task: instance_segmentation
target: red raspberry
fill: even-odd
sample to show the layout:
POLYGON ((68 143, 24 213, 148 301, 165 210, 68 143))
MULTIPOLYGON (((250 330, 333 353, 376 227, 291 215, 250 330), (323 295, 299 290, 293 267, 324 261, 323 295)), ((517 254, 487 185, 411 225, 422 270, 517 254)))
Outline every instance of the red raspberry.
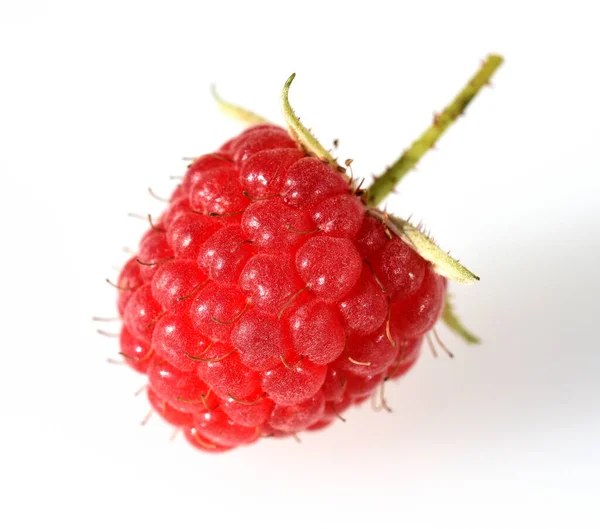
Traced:
POLYGON ((332 157, 307 135, 293 114, 287 118, 295 138, 278 126, 262 124, 249 128, 214 152, 195 159, 172 196, 166 209, 140 240, 138 255, 126 262, 118 278, 118 311, 124 321, 119 344, 126 363, 149 378, 147 394, 151 407, 167 422, 183 430, 187 440, 200 451, 221 452, 268 436, 285 437, 301 431, 323 429, 350 407, 373 395, 386 380, 403 375, 417 360, 423 337, 440 318, 446 294, 447 282, 437 271, 454 278, 466 272, 444 254, 440 258, 434 245, 420 231, 371 207, 371 201, 344 174, 332 157))
POLYGON ((149 376, 148 398, 154 410, 168 422, 185 430, 187 440, 202 450, 215 451, 253 442, 262 434, 276 432, 276 436, 324 426, 359 399, 372 394, 388 374, 397 376, 416 361, 412 340, 402 353, 401 342, 427 332, 440 315, 445 287, 428 263, 397 237, 389 239, 380 220, 365 215, 365 206, 353 193, 341 174, 322 161, 305 156, 282 129, 271 126, 245 131, 230 145, 227 157, 217 153, 200 157, 191 166, 158 225, 143 236, 138 257, 127 262, 119 278, 119 312, 125 315, 120 344, 127 363, 149 376), (392 338, 392 344, 385 329, 389 309, 392 338))
POLYGON ((160 397, 155 391, 148 387, 147 392, 148 399, 154 411, 166 421, 174 426, 190 426, 193 422, 193 415, 191 414, 182 412, 169 405, 166 400, 160 397))
POLYGON ((292 433, 303 430, 322 419, 325 408, 325 398, 322 391, 318 391, 315 395, 298 404, 290 406, 275 405, 269 420, 269 425, 278 430, 292 433))

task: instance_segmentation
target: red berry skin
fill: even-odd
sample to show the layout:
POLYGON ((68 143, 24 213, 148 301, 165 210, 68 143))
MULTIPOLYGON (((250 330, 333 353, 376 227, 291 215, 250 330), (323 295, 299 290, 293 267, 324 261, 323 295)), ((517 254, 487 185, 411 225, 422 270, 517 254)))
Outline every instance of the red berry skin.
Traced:
POLYGON ((365 207, 356 196, 349 194, 341 194, 326 199, 315 207, 312 212, 312 219, 315 225, 324 233, 331 236, 340 237, 354 237, 360 229, 365 211, 365 207))
POLYGON ((198 371, 198 376, 209 386, 210 386, 216 395, 222 398, 234 397, 240 399, 245 399, 255 393, 260 392, 260 382, 258 373, 250 369, 241 363, 238 353, 228 354, 232 349, 231 345, 225 344, 215 344, 210 351, 210 355, 218 355, 215 361, 209 362, 199 362, 198 371))
POLYGON ((370 216, 364 216, 359 230, 354 239, 355 245, 360 255, 363 259, 367 259, 375 252, 382 248, 388 240, 383 226, 380 221, 370 216))
POLYGON ((157 322, 162 312, 162 308, 152 295, 151 285, 147 283, 137 289, 127 304, 124 316, 124 325, 134 337, 147 342, 151 342, 154 326, 157 322))
POLYGON ((315 395, 304 401, 291 406, 287 406, 275 405, 269 420, 269 425, 278 430, 286 432, 297 432, 305 429, 320 420, 323 415, 325 407, 325 399, 322 391, 318 391, 315 395))
POLYGON ((276 317, 255 311, 247 311, 240 319, 231 335, 231 342, 238 350, 242 363, 252 369, 259 371, 270 369, 276 366, 283 365, 280 357, 287 358, 289 347, 281 323, 276 317))
POLYGON ((152 279, 152 292, 153 296, 165 309, 169 309, 173 308, 179 304, 186 298, 200 285, 208 278, 198 267, 195 261, 179 259, 175 259, 163 264, 154 275, 152 279))
POLYGON ((275 315, 279 313, 281 309, 289 298, 303 286, 297 275, 292 261, 280 255, 259 254, 252 257, 246 264, 240 276, 239 283, 240 288, 248 297, 251 303, 262 311, 275 315))
POLYGON ((398 350, 398 345, 394 346, 390 342, 385 329, 385 324, 373 333, 366 335, 350 335, 348 339, 348 345, 346 354, 344 354, 336 361, 335 365, 346 372, 361 376, 368 376, 381 373, 387 369, 393 362, 398 350))
POLYGON ((238 320, 245 310, 247 302, 246 298, 237 287, 220 285, 209 283, 196 294, 191 304, 190 318, 199 333, 207 336, 215 341, 228 342, 233 328, 233 323, 238 320))
POLYGON ((338 401, 343 397, 346 388, 347 374, 341 370, 331 365, 329 365, 327 371, 326 377, 323 384, 322 389, 324 396, 327 401, 338 401))
POLYGON ((170 205, 167 207, 167 211, 173 210, 173 207, 181 201, 187 199, 187 194, 184 190, 182 185, 180 184, 176 186, 169 198, 170 205))
POLYGON ((234 144, 233 157, 234 161, 238 164, 242 163, 254 154, 263 151, 272 149, 287 148, 291 149, 296 148, 296 144, 284 129, 274 126, 271 126, 252 130, 240 136, 239 141, 234 144))
POLYGON ((397 356, 392 364, 388 369, 385 378, 396 379, 402 376, 412 368, 418 359, 422 344, 422 338, 417 339, 406 340, 400 345, 400 349, 397 356))
POLYGON ((221 446, 214 443, 203 437, 200 434, 195 426, 187 426, 183 428, 183 430, 185 436, 190 445, 204 452, 215 453, 226 452, 233 448, 229 446, 221 446))
MULTIPOLYGON (((187 196, 183 196, 170 204, 167 210, 161 215, 160 220, 158 224, 164 229, 168 229, 171 225, 179 216, 187 214, 191 211, 189 203, 187 196)), ((181 189, 181 185, 180 187, 177 189, 181 189)))
POLYGON ((216 219, 206 216, 191 212, 179 214, 168 226, 167 231, 167 241, 173 250, 176 257, 186 259, 197 260, 202 246, 210 236, 223 226, 216 219))
POLYGON ((138 261, 140 268, 140 276, 142 280, 149 281, 161 265, 168 260, 174 257, 173 250, 169 247, 165 232, 152 229, 145 234, 140 243, 138 261))
POLYGON ((209 338, 197 333, 187 313, 182 314, 171 312, 162 317, 158 322, 155 327, 152 339, 152 343, 155 353, 179 370, 187 372, 197 370, 197 362, 190 357, 199 357, 210 344, 209 338))
POLYGON ((340 356, 345 348, 346 334, 339 313, 334 306, 329 305, 317 300, 312 300, 299 308, 289 319, 289 328, 293 347, 297 354, 306 357, 316 364, 328 364, 340 356))
POLYGON ((168 404, 166 400, 160 397, 149 387, 147 389, 147 397, 152 407, 165 421, 174 426, 180 427, 181 426, 191 426, 193 422, 193 415, 179 411, 168 404))
POLYGON ((207 398, 208 394, 208 388, 206 384, 200 380, 195 372, 187 373, 178 369, 159 357, 155 357, 150 365, 148 373, 150 387, 160 398, 164 399, 174 408, 185 413, 191 413, 204 411, 207 409, 205 402, 210 407, 216 405, 215 396, 211 399, 207 398))
POLYGON ((349 293, 359 279, 362 267, 362 262, 356 249, 350 240, 325 236, 316 236, 307 241, 298 251, 296 255, 296 267, 301 278, 316 296, 326 301, 333 301, 341 299, 349 293))
POLYGON ((153 351, 150 343, 136 338, 128 331, 126 327, 123 327, 120 334, 120 347, 122 355, 126 363, 136 371, 143 374, 147 372, 153 353, 153 351))
POLYGON ((390 328, 393 336, 397 336, 401 339, 419 337, 431 330, 439 318, 442 310, 446 291, 446 284, 443 278, 434 273, 433 269, 428 265, 419 289, 407 298, 403 298, 393 301, 391 308, 390 328))
POLYGON ((408 246, 398 238, 394 237, 386 243, 384 247, 372 255, 369 260, 376 276, 385 288, 387 293, 396 297, 407 297, 418 289, 423 280, 428 263, 408 246))
POLYGON ((222 410, 236 423, 248 427, 258 427, 264 425, 269 418, 275 405, 273 401, 262 394, 253 394, 242 400, 231 397, 222 398, 222 410))
POLYGON ((305 359, 298 363, 290 369, 283 364, 266 371, 262 373, 262 386, 272 400, 278 405, 289 406, 297 404, 311 397, 317 393, 321 387, 325 379, 327 370, 326 366, 319 366, 305 359))
POLYGON ((279 194, 288 170, 294 163, 305 156, 298 148, 279 148, 258 152, 247 158, 241 167, 239 180, 241 188, 250 196, 254 198, 263 198, 279 194))
POLYGON ((205 172, 220 168, 226 170, 234 166, 231 160, 224 156, 216 153, 213 153, 197 157, 189 167, 184 177, 181 187, 182 191, 187 194, 193 186, 195 184, 200 180, 205 172))
POLYGON ((222 228, 211 236, 202 246, 198 259, 198 263, 203 270, 208 273, 211 279, 222 284, 236 284, 243 268, 247 261, 255 252, 253 245, 247 240, 240 227, 236 225, 230 225, 222 228))
POLYGON ((261 427, 261 437, 268 437, 280 439, 285 438, 292 436, 292 433, 288 432, 284 432, 276 429, 272 427, 267 423, 261 427))
POLYGON ((315 227, 310 218, 309 214, 304 210, 296 209, 286 205, 279 197, 255 202, 248 207, 242 217, 241 226, 245 236, 261 249, 281 251, 298 246, 306 241, 306 234, 314 231, 315 227))
POLYGON ((289 168, 281 193, 288 205, 295 207, 310 208, 315 206, 327 197, 348 192, 348 184, 341 175, 325 163, 315 158, 306 157, 299 160, 289 168))
POLYGON ((116 284, 118 288, 118 297, 117 304, 119 315, 123 316, 128 302, 133 295, 136 289, 143 284, 143 282, 140 276, 140 265, 137 263, 136 258, 131 258, 124 265, 120 273, 116 284))
POLYGON ((206 171, 201 174, 196 182, 191 188, 189 194, 190 207, 194 211, 206 214, 216 214, 220 215, 231 214, 245 209, 249 202, 248 198, 242 194, 242 190, 238 182, 239 176, 238 170, 232 167, 227 169, 220 168, 206 171))
POLYGON ((363 266, 361 277, 351 292, 339 305, 341 313, 349 330, 352 332, 360 334, 368 334, 375 331, 386 319, 388 310, 388 303, 387 298, 381 288, 376 282, 372 274, 367 266, 363 266))
POLYGON ((345 394, 342 398, 336 401, 326 401, 325 409, 323 415, 323 420, 339 420, 343 413, 351 407, 353 403, 353 399, 349 396, 345 394))
POLYGON ((323 419, 325 420, 321 420, 307 428, 308 431, 318 431, 327 428, 327 427, 332 425, 333 421, 332 419, 323 419))
POLYGON ((347 395, 353 399, 371 395, 376 388, 384 382, 384 373, 377 374, 364 377, 355 375, 351 373, 347 373, 346 388, 347 395))
POLYGON ((307 157, 283 128, 265 124, 249 128, 222 146, 217 152, 196 158, 171 196, 166 210, 152 219, 153 227, 140 239, 138 256, 127 261, 118 279, 118 309, 124 325, 120 337, 121 351, 128 365, 148 377, 148 399, 153 409, 167 422, 182 430, 190 444, 202 451, 216 453, 256 441, 261 436, 284 438, 297 432, 322 429, 339 420, 340 414, 369 398, 386 380, 399 378, 417 362, 423 336, 440 317, 447 281, 434 273, 430 265, 382 225, 381 221, 366 214, 365 206, 351 190, 344 176, 319 159, 307 157))
POLYGON ((200 435, 210 441, 219 445, 233 447, 242 444, 247 444, 256 440, 258 436, 257 430, 236 424, 220 409, 214 409, 214 410, 196 414, 194 417, 195 420, 194 425, 200 435))

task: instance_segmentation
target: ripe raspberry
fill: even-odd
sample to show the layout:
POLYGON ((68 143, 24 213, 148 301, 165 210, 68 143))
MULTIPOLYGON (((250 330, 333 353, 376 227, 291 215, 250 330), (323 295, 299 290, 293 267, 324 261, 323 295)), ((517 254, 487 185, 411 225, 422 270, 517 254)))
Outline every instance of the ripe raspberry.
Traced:
POLYGON ((119 290, 117 306, 123 321, 119 344, 126 363, 149 378, 147 394, 151 406, 164 420, 183 431, 190 444, 204 451, 219 452, 254 442, 262 436, 284 437, 301 431, 323 429, 347 409, 374 394, 385 381, 403 375, 416 362, 423 336, 430 331, 444 309, 444 320, 455 330, 467 336, 446 301, 447 277, 469 282, 475 277, 436 247, 431 240, 405 221, 387 216, 372 207, 382 198, 381 183, 399 177, 397 168, 373 185, 369 196, 360 191, 331 157, 301 125, 286 101, 291 78, 284 92, 284 109, 292 135, 278 126, 263 124, 252 126, 214 152, 194 159, 163 213, 140 240, 138 255, 126 262, 115 285, 119 290))

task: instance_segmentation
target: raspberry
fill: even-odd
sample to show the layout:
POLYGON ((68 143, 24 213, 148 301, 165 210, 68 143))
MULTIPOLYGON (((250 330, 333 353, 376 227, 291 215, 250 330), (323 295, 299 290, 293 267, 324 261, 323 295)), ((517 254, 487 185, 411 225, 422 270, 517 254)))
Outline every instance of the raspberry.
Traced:
POLYGON ((269 425, 278 430, 291 433, 303 430, 308 427, 317 422, 322 418, 325 407, 325 398, 322 391, 318 391, 315 395, 300 403, 292 406, 287 406, 275 405, 269 420, 269 425))
POLYGON ((274 198, 267 200, 261 200, 250 205, 246 210, 242 218, 242 229, 247 237, 256 245, 265 250, 276 250, 284 248, 290 248, 301 245, 306 238, 306 234, 312 232, 315 228, 308 213, 304 210, 296 209, 286 205, 281 198, 274 198))
POLYGON ((125 358, 125 362, 135 370, 141 373, 146 373, 152 357, 153 353, 152 347, 150 343, 136 338, 128 331, 126 327, 123 327, 120 334, 120 341, 121 355, 125 358))
POLYGON ((348 373, 346 376, 346 391, 349 396, 353 398, 358 398, 371 395, 375 389, 384 381, 384 374, 382 373, 374 375, 360 376, 348 373))
POLYGON ((249 302, 264 312, 278 314, 281 308, 292 294, 297 291, 303 286, 296 273, 293 263, 289 260, 277 255, 261 254, 252 257, 246 264, 239 279, 239 285, 241 289, 248 297, 249 302))
POLYGON ((364 214, 364 206, 357 197, 349 194, 340 194, 327 199, 318 204, 312 211, 312 218, 315 224, 322 232, 332 236, 353 238, 361 227, 364 214))
POLYGON ((334 301, 342 298, 351 291, 358 279, 361 271, 362 265, 360 257, 352 241, 346 239, 323 236, 310 238, 296 253, 296 265, 298 272, 302 279, 316 296, 327 301, 334 301))
POLYGON ((126 328, 137 339, 151 342, 155 324, 160 316, 162 310, 160 304, 156 301, 152 295, 151 283, 147 283, 138 288, 126 305, 123 321, 126 328))
POLYGON ((251 443, 257 439, 257 429, 239 425, 227 416, 225 412, 219 409, 215 409, 196 414, 194 418, 194 425, 200 435, 213 442, 226 447, 231 447, 243 444, 251 443))
POLYGON ((270 399, 265 397, 264 394, 256 394, 250 396, 243 400, 230 396, 222 399, 223 411, 235 422, 243 426, 252 427, 257 427, 266 424, 274 407, 274 402, 270 399))
POLYGON ((157 271, 153 277, 151 283, 152 295, 161 305, 167 309, 171 309, 177 307, 186 296, 207 279, 206 275, 200 271, 195 262, 191 260, 176 259, 164 263, 157 271))
POLYGON ((361 334, 368 334, 374 331, 385 321, 387 314, 387 297, 375 280, 373 275, 365 264, 361 276, 353 289, 345 299, 341 301, 339 305, 341 313, 345 320, 349 330, 361 334))
POLYGON ((348 193, 348 185, 341 176, 329 166, 314 158, 305 157, 299 160, 288 169, 286 179, 281 192, 285 202, 291 206, 298 208, 309 208, 316 205, 324 198, 332 195, 348 193))
POLYGON ((289 322, 290 332, 294 348, 316 364, 328 364, 336 359, 343 351, 346 339, 346 332, 339 314, 335 307, 317 300, 313 300, 301 306, 290 318, 289 322))
POLYGON ((238 349, 242 362, 250 368, 261 371, 281 365, 281 359, 287 356, 288 346, 282 323, 277 317, 256 311, 251 311, 243 315, 235 327, 231 336, 231 342, 238 349))
POLYGON ((214 283, 210 283, 198 292, 192 302, 190 312, 191 320, 199 332, 205 334, 214 341, 227 342, 234 326, 230 323, 238 319, 245 309, 247 302, 245 297, 239 289, 233 286, 219 286, 214 283))
POLYGON ((307 360, 297 362, 292 368, 284 363, 262 373, 262 387, 276 404, 287 405, 291 405, 296 404, 314 395, 322 386, 326 376, 327 367, 316 365, 307 360))
POLYGON ((411 338, 422 336, 433 327, 440 315, 443 305, 446 287, 444 279, 433 272, 432 268, 427 266, 420 288, 409 297, 402 296, 391 304, 391 324, 392 332, 400 337, 411 338))
POLYGON ((166 400, 160 397, 155 391, 148 387, 147 392, 148 399, 155 412, 162 417, 165 421, 174 426, 187 426, 193 423, 193 415, 179 411, 168 404, 166 400))
POLYGON ((230 168, 222 168, 214 169, 202 172, 196 183, 191 187, 189 201, 190 206, 194 211, 198 211, 208 214, 213 214, 221 215, 233 213, 244 209, 248 203, 248 199, 243 195, 238 182, 238 171, 234 167, 230 168))
POLYGON ((335 365, 344 371, 363 376, 367 376, 380 373, 386 369, 392 363, 398 352, 398 344, 390 342, 385 329, 385 324, 369 335, 350 334, 348 337, 347 348, 347 354, 339 357, 335 365))
POLYGON ((242 165, 240 169, 240 184, 247 194, 255 198, 264 198, 270 196, 277 195, 280 191, 290 166, 303 157, 303 153, 295 147, 287 149, 271 149, 258 152, 247 159, 242 165))
MULTIPOLYGON (((126 364, 148 377, 147 397, 154 412, 183 432, 190 444, 204 452, 223 452, 268 436, 280 438, 327 427, 346 410, 370 397, 389 379, 400 378, 416 363, 423 338, 440 318, 469 341, 476 340, 461 325, 446 299, 447 277, 469 283, 478 278, 440 250, 420 229, 374 208, 420 153, 394 165, 364 193, 297 119, 286 98, 292 76, 284 89, 284 111, 291 133, 272 124, 253 125, 214 152, 194 159, 165 209, 141 238, 137 255, 126 262, 114 286, 118 289, 117 307, 123 323, 119 344, 126 364)), ((442 133, 435 126, 428 139, 442 133)))
POLYGON ((323 383, 322 390, 327 401, 339 401, 344 395, 346 391, 347 373, 331 365, 328 368, 325 380, 323 383))
POLYGON ((136 289, 142 285, 142 280, 140 276, 140 267, 136 259, 137 258, 131 258, 124 265, 120 273, 116 286, 119 290, 117 306, 120 317, 124 316, 125 309, 130 299, 134 293, 136 289))
POLYGON ((167 228, 167 240, 175 255, 180 258, 196 260, 202 246, 210 236, 220 228, 219 224, 209 217, 199 215, 191 212, 189 208, 189 204, 186 200, 185 207, 188 210, 178 211, 177 215, 173 217, 167 228))
POLYGON ((171 312, 164 315, 157 323, 153 335, 153 347, 157 355, 182 371, 192 371, 197 369, 197 363, 192 358, 201 356, 211 342, 209 338, 196 332, 194 327, 188 315, 175 312, 171 312))
POLYGON ((202 451, 213 453, 223 452, 233 449, 229 446, 222 446, 212 442, 202 436, 195 426, 187 426, 182 429, 188 442, 194 447, 202 451))
POLYGON ((427 265, 426 261, 418 255, 399 239, 393 239, 370 257, 370 262, 376 276, 384 286, 386 291, 391 294, 397 293, 401 296, 407 296, 416 290, 420 285, 423 279, 427 265))
POLYGON ((198 376, 209 385, 218 396, 222 398, 231 397, 241 399, 246 398, 260 390, 259 377, 258 373, 242 364, 239 356, 230 345, 224 344, 217 344, 211 348, 210 355, 215 361, 201 362, 198 368, 198 376), (228 354, 233 350, 233 354, 228 354))

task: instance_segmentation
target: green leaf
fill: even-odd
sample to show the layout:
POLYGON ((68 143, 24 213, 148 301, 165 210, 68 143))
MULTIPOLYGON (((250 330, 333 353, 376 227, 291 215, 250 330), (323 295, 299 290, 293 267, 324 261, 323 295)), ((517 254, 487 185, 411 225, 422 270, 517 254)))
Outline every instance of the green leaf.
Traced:
POLYGON ((261 116, 253 112, 242 107, 229 102, 223 99, 218 93, 215 85, 211 85, 211 93, 218 107, 222 112, 230 117, 247 125, 254 125, 258 124, 269 123, 269 121, 261 116))
POLYGON ((447 327, 464 339, 467 343, 474 344, 478 344, 481 340, 467 329, 460 320, 455 312, 450 300, 449 294, 446 298, 441 318, 447 327))

